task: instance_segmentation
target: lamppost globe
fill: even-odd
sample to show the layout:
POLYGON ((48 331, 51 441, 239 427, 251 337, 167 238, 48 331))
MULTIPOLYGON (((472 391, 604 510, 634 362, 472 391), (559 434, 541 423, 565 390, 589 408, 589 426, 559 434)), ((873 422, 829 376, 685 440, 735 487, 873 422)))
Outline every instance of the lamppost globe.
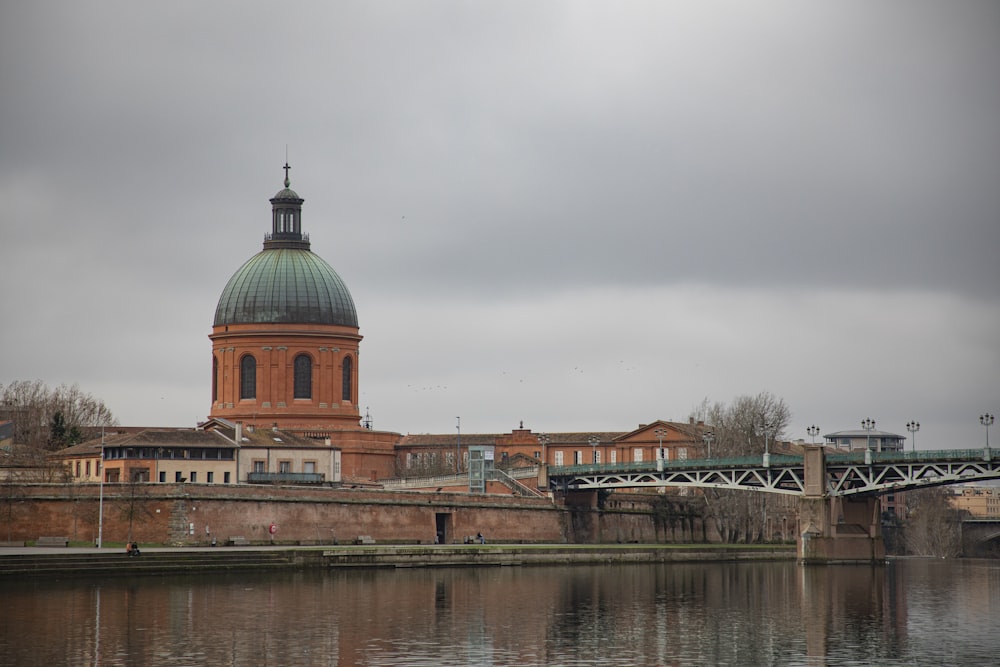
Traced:
POLYGON ((654 430, 655 435, 657 435, 658 439, 658 447, 656 455, 656 460, 660 460, 664 459, 664 453, 662 445, 663 438, 667 433, 667 429, 660 427, 654 430))
POLYGON ((773 425, 770 421, 766 421, 756 428, 757 435, 763 435, 765 440, 765 447, 763 457, 763 463, 765 467, 769 467, 769 437, 771 436, 773 429, 773 425))
POLYGON ((592 447, 592 463, 595 464, 597 463, 597 453, 596 449, 601 440, 595 435, 591 435, 588 440, 592 447))
POLYGON ((765 421, 756 428, 757 435, 763 435, 765 439, 765 454, 769 453, 769 438, 772 433, 773 425, 770 421, 765 421))
POLYGON ((551 437, 547 434, 538 434, 537 439, 541 446, 541 465, 547 465, 547 446, 551 441, 551 437))
POLYGON ((912 434, 911 438, 912 442, 912 448, 915 453, 915 433, 920 430, 920 423, 914 420, 912 420, 906 424, 907 430, 912 434))
POLYGON ((862 427, 867 433, 866 451, 871 451, 871 431, 874 430, 876 424, 875 419, 867 418, 861 421, 861 425, 862 427))
POLYGON ((807 432, 811 437, 812 444, 815 444, 815 436, 819 434, 820 429, 817 425, 812 425, 807 428, 807 432))
POLYGON ((986 429, 986 449, 989 450, 989 428, 994 422, 994 415, 991 413, 985 413, 980 416, 980 422, 986 429))
POLYGON ((706 445, 706 458, 711 459, 711 446, 713 442, 715 437, 713 431, 708 431, 703 434, 702 438, 706 445))
POLYGON ((456 456, 455 469, 456 475, 461 473, 461 419, 459 415, 456 418, 457 423, 456 427, 457 431, 456 450, 456 456))

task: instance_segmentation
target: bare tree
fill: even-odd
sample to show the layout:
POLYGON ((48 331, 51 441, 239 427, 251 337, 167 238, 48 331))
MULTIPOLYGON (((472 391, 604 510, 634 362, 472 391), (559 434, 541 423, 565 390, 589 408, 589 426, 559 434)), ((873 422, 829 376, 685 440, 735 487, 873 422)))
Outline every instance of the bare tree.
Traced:
POLYGON ((455 474, 453 458, 436 451, 430 451, 408 460, 404 461, 397 460, 395 466, 395 476, 402 478, 437 476, 445 476, 455 474))
POLYGON ((946 558, 961 556, 961 514, 949 501, 949 492, 944 486, 906 492, 907 518, 903 525, 903 540, 910 552, 916 555, 946 558))
MULTIPOLYGON (((791 417, 791 412, 783 400, 766 391, 753 396, 745 395, 736 397, 729 406, 721 403, 710 404, 706 398, 691 414, 710 426, 714 434, 713 457, 728 457, 762 455, 767 445, 782 437, 791 417)), ((714 521, 718 533, 725 542, 737 542, 752 543, 770 540, 769 521, 785 509, 769 494, 717 489, 705 489, 707 517, 714 521)))
POLYGON ((116 502, 121 516, 128 524, 127 542, 133 542, 133 528, 135 521, 153 516, 148 507, 149 494, 147 485, 139 476, 133 476, 132 480, 120 486, 121 492, 116 502))
POLYGON ((0 509, 7 527, 7 538, 8 543, 12 538, 12 529, 14 521, 16 508, 16 502, 20 488, 13 476, 9 472, 0 482, 0 509))
POLYGON ((0 419, 11 419, 15 425, 14 442, 42 449, 59 449, 81 439, 85 428, 117 425, 117 421, 102 401, 84 392, 75 384, 71 386, 63 385, 51 390, 40 380, 29 381, 17 380, 6 386, 0 385, 0 419))

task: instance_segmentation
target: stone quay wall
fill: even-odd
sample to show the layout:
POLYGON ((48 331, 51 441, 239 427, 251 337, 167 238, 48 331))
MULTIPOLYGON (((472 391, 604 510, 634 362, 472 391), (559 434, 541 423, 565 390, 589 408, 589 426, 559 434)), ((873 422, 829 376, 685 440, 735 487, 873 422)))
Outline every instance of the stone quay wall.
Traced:
POLYGON ((76 543, 98 541, 98 516, 103 514, 103 543, 124 542, 130 538, 141 543, 186 546, 225 545, 234 537, 244 538, 248 544, 329 544, 353 542, 365 535, 377 543, 430 544, 443 526, 446 543, 456 544, 481 532, 489 542, 524 543, 701 542, 712 539, 701 530, 664 530, 663 521, 641 503, 631 502, 628 510, 572 506, 542 498, 526 498, 495 494, 483 495, 339 488, 141 483, 137 484, 105 484, 102 492, 99 484, 41 484, 7 485, 0 489, 0 539, 31 542, 43 536, 63 536, 76 543))

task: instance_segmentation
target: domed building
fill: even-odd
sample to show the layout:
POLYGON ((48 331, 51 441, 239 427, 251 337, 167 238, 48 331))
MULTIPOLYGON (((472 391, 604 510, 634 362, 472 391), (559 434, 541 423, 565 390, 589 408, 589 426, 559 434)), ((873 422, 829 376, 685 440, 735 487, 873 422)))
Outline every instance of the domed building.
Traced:
POLYGON ((228 281, 217 303, 212 332, 212 404, 210 418, 240 423, 250 429, 275 427, 318 438, 329 438, 342 448, 346 475, 385 476, 392 473, 394 434, 377 434, 360 425, 358 379, 359 329, 355 304, 344 281, 328 263, 311 251, 309 237, 302 232, 302 206, 304 199, 291 189, 286 163, 284 186, 271 200, 273 223, 260 251, 243 264, 228 281))

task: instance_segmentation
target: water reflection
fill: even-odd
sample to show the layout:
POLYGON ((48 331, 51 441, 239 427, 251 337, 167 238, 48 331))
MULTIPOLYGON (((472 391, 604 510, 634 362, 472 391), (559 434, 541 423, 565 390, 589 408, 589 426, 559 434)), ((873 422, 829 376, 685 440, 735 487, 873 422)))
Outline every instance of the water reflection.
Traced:
POLYGON ((0 664, 21 665, 385 665, 889 665, 988 665, 1000 649, 1000 640, 991 629, 1000 607, 1000 564, 993 562, 905 561, 882 568, 837 566, 803 568, 791 563, 657 565, 553 568, 345 571, 74 581, 1 582, 0 664))

